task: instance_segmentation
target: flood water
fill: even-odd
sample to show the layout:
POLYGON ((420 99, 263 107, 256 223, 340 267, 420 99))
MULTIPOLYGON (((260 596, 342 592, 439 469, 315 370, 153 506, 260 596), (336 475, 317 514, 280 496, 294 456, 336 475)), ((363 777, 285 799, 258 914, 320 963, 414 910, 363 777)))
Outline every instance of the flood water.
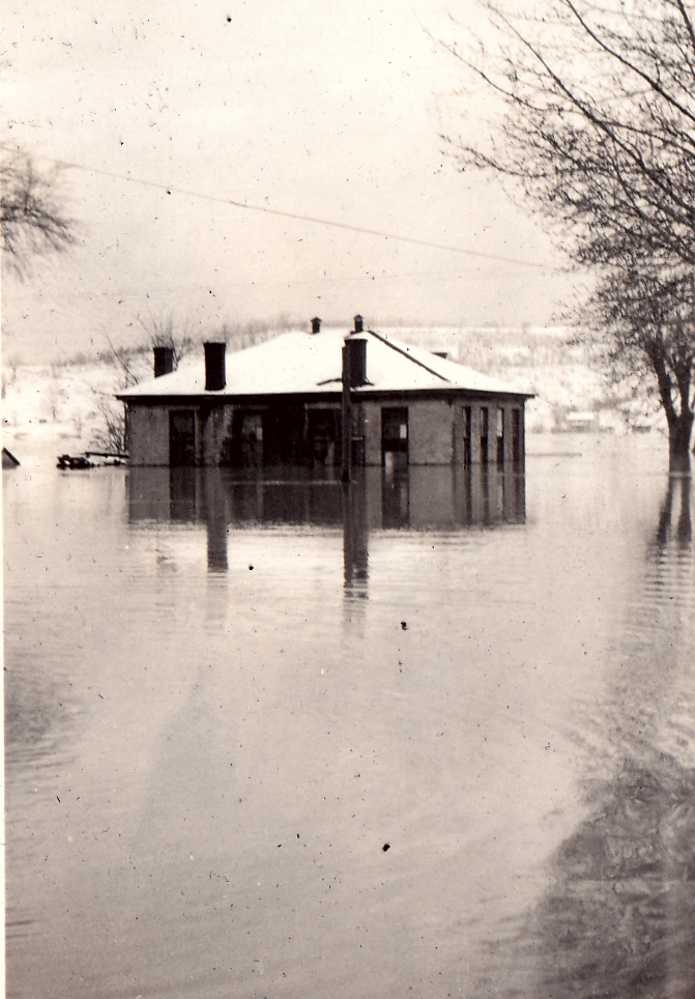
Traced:
POLYGON ((445 997, 683 997, 695 995, 695 592, 690 479, 668 478, 662 440, 554 437, 533 441, 524 475, 412 468, 407 478, 386 479, 375 469, 349 488, 290 469, 247 481, 221 470, 104 469, 62 473, 40 460, 5 473, 6 674, 7 995, 30 998, 267 997, 271 999, 445 997))

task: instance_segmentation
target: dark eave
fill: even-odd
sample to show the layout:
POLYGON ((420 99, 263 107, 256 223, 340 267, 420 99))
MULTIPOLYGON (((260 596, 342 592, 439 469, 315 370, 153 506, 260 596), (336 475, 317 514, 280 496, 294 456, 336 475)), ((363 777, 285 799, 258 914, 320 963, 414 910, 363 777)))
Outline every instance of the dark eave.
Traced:
MULTIPOLYGON (((223 392, 189 394, 160 394, 131 396, 115 395, 118 399, 130 405, 150 405, 205 406, 212 407, 225 404, 250 405, 268 405, 278 401, 300 403, 340 402, 342 396, 341 389, 320 392, 252 394, 231 394, 223 392)), ((536 397, 531 393, 460 388, 452 385, 445 388, 401 389, 362 388, 352 392, 353 403, 363 399, 373 401, 391 401, 403 398, 452 400, 457 399, 481 399, 524 400, 536 397)))

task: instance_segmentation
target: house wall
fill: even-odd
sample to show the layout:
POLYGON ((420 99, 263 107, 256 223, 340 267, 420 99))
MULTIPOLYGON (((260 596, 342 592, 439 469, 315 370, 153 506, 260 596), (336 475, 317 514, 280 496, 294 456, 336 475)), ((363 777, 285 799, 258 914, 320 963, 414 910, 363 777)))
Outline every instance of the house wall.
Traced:
MULTIPOLYGON (((470 424, 468 428, 469 435, 477 433, 477 418, 476 407, 472 400, 457 400, 454 406, 452 435, 453 439, 453 462, 457 465, 463 467, 466 463, 466 436, 465 431, 466 421, 464 413, 466 409, 470 409, 470 424)), ((478 446, 471 435, 470 440, 470 457, 471 463, 478 463, 478 446)))
POLYGON ((365 437, 365 464, 372 466, 382 464, 382 432, 381 409, 404 406, 408 409, 408 443, 409 465, 422 465, 452 464, 454 451, 454 421, 457 406, 446 400, 413 399, 404 394, 394 396, 387 401, 365 401, 361 404, 365 437))
POLYGON ((131 465, 169 465, 169 407, 130 403, 128 407, 127 423, 128 437, 128 449, 131 465))
MULTIPOLYGON (((410 466, 464 464, 463 407, 470 406, 470 456, 472 465, 480 465, 482 457, 481 447, 482 407, 487 406, 489 414, 488 433, 488 463, 493 466, 497 459, 496 421, 498 405, 504 410, 504 463, 509 466, 513 460, 513 409, 520 410, 520 450, 522 461, 525 451, 524 426, 524 407, 522 401, 499 401, 493 397, 482 399, 457 397, 453 400, 416 398, 396 394, 387 400, 358 400, 353 405, 353 428, 364 440, 364 459, 367 466, 382 466, 382 407, 408 407, 408 456, 410 466)), ((229 404, 176 406, 166 402, 153 404, 132 402, 128 406, 128 442, 131 465, 169 465, 169 412, 175 408, 194 409, 196 416, 196 462, 201 465, 217 465, 224 462, 231 435, 235 405, 229 404)), ((312 400, 304 409, 336 405, 312 400)))
POLYGON ((417 400, 409 405, 409 425, 408 429, 409 449, 409 465, 438 465, 451 464, 453 455, 453 425, 454 409, 451 403, 445 400, 417 400))
POLYGON ((470 407, 471 414, 470 441, 471 465, 479 465, 482 461, 481 432, 482 428, 482 408, 487 406, 489 415, 488 434, 487 440, 488 448, 488 464, 495 464, 497 460, 497 439, 496 432, 498 407, 503 409, 503 445, 504 465, 513 464, 513 411, 518 410, 520 414, 520 453, 522 460, 525 452, 524 429, 524 406, 522 401, 501 401, 494 398, 457 401, 454 407, 453 428, 453 462, 458 465, 463 465, 465 457, 464 433, 465 421, 463 413, 465 407, 470 407))
POLYGON ((381 466, 382 462, 381 445, 381 403, 370 401, 364 401, 360 406, 362 413, 362 421, 365 437, 365 464, 369 466, 381 466))
POLYGON ((168 404, 135 404, 128 405, 128 447, 131 465, 168 466, 170 462, 169 437, 169 413, 176 409, 193 409, 195 413, 195 440, 196 462, 200 464, 219 464, 222 448, 231 424, 233 406, 176 406, 168 404))

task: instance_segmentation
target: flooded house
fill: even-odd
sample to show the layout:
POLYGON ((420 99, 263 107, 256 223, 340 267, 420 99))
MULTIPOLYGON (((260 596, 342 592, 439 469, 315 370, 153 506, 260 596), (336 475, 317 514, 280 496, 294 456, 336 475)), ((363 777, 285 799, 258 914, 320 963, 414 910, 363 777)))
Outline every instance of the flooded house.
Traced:
POLYGON ((126 405, 130 462, 135 465, 264 467, 285 464, 400 467, 431 465, 522 465, 524 458, 524 405, 530 396, 468 367, 365 327, 361 316, 356 316, 352 332, 321 328, 321 319, 313 318, 310 332, 288 332, 250 348, 227 354, 225 342, 205 342, 203 354, 174 370, 174 351, 167 347, 154 347, 154 377, 117 395, 126 405))

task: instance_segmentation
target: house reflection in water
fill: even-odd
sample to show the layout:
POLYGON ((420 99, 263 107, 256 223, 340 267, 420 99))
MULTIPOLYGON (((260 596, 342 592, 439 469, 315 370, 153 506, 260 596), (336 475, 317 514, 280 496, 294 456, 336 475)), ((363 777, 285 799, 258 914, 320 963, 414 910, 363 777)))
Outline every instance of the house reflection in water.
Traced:
POLYGON ((230 531, 253 525, 339 527, 343 528, 344 580, 346 588, 356 588, 365 597, 368 577, 368 540, 370 531, 397 530, 458 530, 464 528, 488 528, 525 522, 525 481, 523 475, 495 468, 411 467, 406 474, 389 475, 380 468, 366 469, 347 487, 336 478, 317 478, 305 469, 283 469, 280 475, 269 470, 246 477, 230 470, 215 468, 133 468, 129 470, 127 479, 129 522, 135 524, 156 521, 184 524, 206 524, 207 539, 207 563, 209 572, 226 572, 228 567, 227 545, 230 531))

